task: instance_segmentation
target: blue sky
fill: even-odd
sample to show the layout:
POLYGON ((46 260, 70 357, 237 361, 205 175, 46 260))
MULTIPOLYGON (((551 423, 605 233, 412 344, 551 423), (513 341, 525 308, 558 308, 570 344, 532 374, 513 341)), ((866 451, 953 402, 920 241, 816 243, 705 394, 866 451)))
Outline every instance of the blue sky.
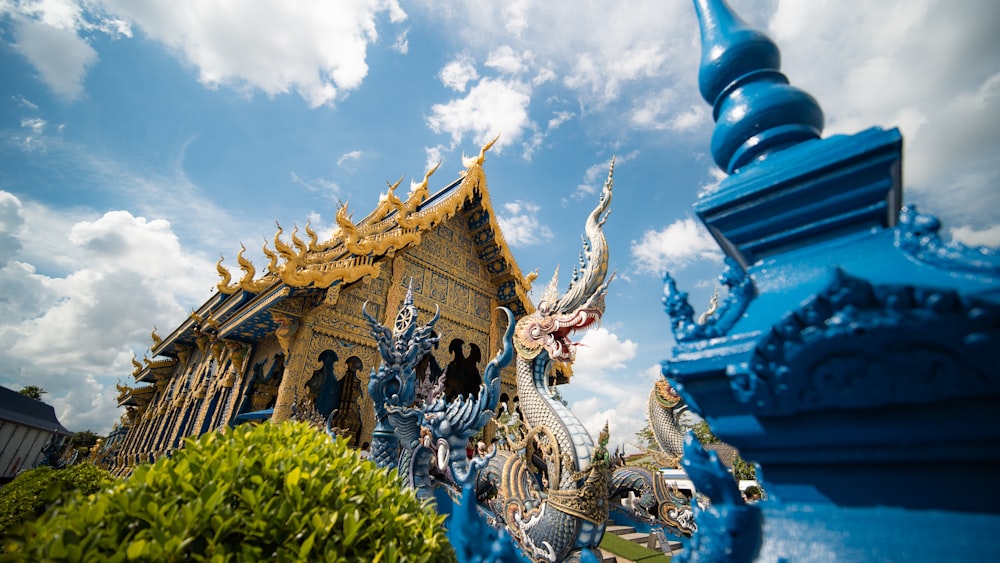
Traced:
MULTIPOLYGON (((492 200, 522 271, 539 270, 541 287, 559 263, 566 273, 580 250, 580 235, 612 155, 617 155, 614 198, 606 232, 617 274, 602 327, 583 336, 574 381, 560 392, 593 432, 610 418, 613 445, 630 441, 644 422, 645 396, 672 344, 660 303, 662 271, 669 269, 703 309, 721 266, 721 254, 690 213, 692 203, 721 179, 708 153, 712 114, 697 93, 698 36, 694 10, 686 0, 638 0, 622 10, 607 2, 270 1, 232 3, 219 0, 0 0, 0 380, 7 387, 40 385, 66 427, 106 432, 117 419, 115 382, 131 383, 130 357, 146 353, 154 324, 165 334, 208 298, 217 280, 214 264, 221 253, 232 268, 241 240, 258 266, 265 264, 256 248, 281 225, 310 225, 327 236, 339 202, 348 202, 357 219, 372 209, 387 180, 419 181, 431 164, 442 162, 430 185, 441 188, 461 172, 461 158, 501 134, 485 163, 492 200)), ((732 5, 752 24, 769 32, 782 49, 784 73, 819 100, 827 116, 826 135, 898 125, 905 135, 905 200, 941 217, 949 235, 972 244, 1000 245, 1000 50, 995 31, 1000 5, 990 0, 782 1, 733 0, 732 5)))

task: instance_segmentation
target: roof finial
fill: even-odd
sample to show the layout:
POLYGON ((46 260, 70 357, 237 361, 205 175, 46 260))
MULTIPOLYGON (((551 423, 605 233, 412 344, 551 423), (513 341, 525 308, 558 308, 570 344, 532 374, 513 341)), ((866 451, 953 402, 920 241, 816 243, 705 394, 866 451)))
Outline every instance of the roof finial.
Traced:
POLYGON ((806 92, 789 85, 786 77, 780 71, 780 53, 776 45, 762 32, 752 29, 735 14, 724 0, 693 0, 700 22, 702 45, 702 57, 699 75, 699 86, 702 96, 712 105, 716 125, 711 144, 714 159, 720 167, 730 173, 769 153, 820 136, 823 126, 823 113, 816 100, 806 92))

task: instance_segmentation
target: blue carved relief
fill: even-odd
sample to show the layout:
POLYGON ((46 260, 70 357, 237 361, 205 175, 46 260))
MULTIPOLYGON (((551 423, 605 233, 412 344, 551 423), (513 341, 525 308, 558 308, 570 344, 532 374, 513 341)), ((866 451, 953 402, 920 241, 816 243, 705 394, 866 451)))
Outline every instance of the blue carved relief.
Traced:
POLYGON ((822 112, 813 97, 789 85, 780 73, 778 48, 764 34, 748 28, 722 0, 694 0, 703 36, 700 92, 714 109, 713 157, 731 175, 693 207, 728 258, 722 279, 729 292, 725 304, 699 324, 684 292, 667 275, 663 300, 676 344, 662 371, 691 410, 706 418, 717 437, 738 448, 743 458, 758 463, 769 499, 757 505, 744 505, 730 476, 694 443, 687 443, 684 466, 697 487, 713 500, 710 508, 696 512, 697 530, 682 561, 1000 560, 1000 494, 995 477, 1000 458, 1000 426, 992 423, 1000 403, 1000 288, 998 251, 942 241, 938 219, 902 206, 902 137, 896 129, 873 128, 854 134, 821 138, 822 112))

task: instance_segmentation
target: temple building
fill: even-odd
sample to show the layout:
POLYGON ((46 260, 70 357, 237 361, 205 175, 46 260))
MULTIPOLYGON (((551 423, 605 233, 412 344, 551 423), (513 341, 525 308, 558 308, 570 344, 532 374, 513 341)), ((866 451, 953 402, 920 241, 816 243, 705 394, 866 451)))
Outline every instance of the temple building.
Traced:
POLYGON ((30 469, 48 460, 57 458, 72 434, 59 421, 52 406, 8 388, 0 386, 0 483, 4 483, 12 479, 21 471, 30 469))
MULTIPOLYGON (((448 394, 477 390, 482 369, 495 351, 507 320, 494 309, 505 305, 519 318, 534 309, 527 295, 535 275, 523 276, 502 236, 489 197, 483 164, 490 143, 475 157, 465 159, 461 177, 432 195, 427 188, 432 169, 404 202, 396 196, 392 185, 372 212, 355 224, 343 205, 337 212, 337 231, 323 243, 307 224, 305 241, 293 230, 287 243, 280 225, 270 247, 263 245, 269 263, 260 277, 241 249, 237 258, 243 274, 237 279, 219 261, 218 291, 168 335, 161 338, 154 328, 149 357, 134 362, 136 386, 119 385, 119 405, 127 408, 110 465, 118 473, 128 473, 136 464, 152 461, 181 446, 183 439, 252 419, 326 418, 357 446, 371 440, 375 412, 367 390, 369 374, 379 366, 380 356, 362 311, 390 327, 407 293, 411 291, 422 321, 430 320, 440 308, 440 318, 434 327, 441 341, 418 369, 418 376, 432 381, 445 371, 448 394)), ((512 367, 502 373, 502 399, 513 411, 516 388, 512 367)), ((552 377, 564 383, 570 375, 566 366, 558 366, 552 377)))

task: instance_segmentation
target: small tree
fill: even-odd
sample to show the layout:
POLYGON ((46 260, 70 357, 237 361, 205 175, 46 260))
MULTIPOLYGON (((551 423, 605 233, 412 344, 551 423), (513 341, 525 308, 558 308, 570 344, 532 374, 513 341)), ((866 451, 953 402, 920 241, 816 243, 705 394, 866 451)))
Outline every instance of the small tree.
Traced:
POLYGON ((635 435, 637 440, 633 444, 636 448, 645 451, 661 451, 656 441, 650 424, 647 417, 646 425, 639 431, 635 435))
MULTIPOLYGON (((688 429, 692 432, 702 445, 715 444, 719 444, 723 443, 719 438, 715 436, 711 429, 706 421, 702 419, 691 425, 688 429)), ((733 461, 732 473, 735 480, 752 480, 756 479, 756 473, 755 466, 737 455, 733 461)))
POLYGON ((41 400, 41 396, 48 392, 37 386, 29 385, 22 388, 19 393, 28 397, 35 400, 41 400))
POLYGON ((97 442, 100 437, 90 430, 84 430, 86 431, 76 432, 72 434, 71 442, 74 448, 84 453, 88 452, 97 442))
POLYGON ((714 434, 706 421, 702 419, 692 425, 688 428, 695 436, 702 445, 723 443, 714 434))

